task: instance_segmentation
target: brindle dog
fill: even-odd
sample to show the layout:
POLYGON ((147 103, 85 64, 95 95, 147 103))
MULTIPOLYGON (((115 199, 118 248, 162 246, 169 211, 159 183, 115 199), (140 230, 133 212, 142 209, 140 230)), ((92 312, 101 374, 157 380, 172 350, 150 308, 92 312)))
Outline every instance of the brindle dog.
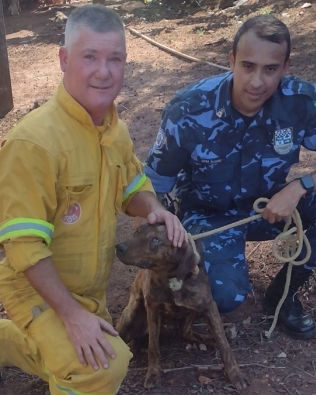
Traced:
POLYGON ((153 388, 159 384, 161 375, 159 338, 162 318, 166 316, 183 320, 179 326, 182 337, 189 341, 210 344, 211 337, 197 333, 192 330, 192 323, 197 313, 202 313, 207 320, 212 337, 212 343, 218 347, 224 366, 225 372, 230 382, 239 390, 246 388, 247 383, 239 368, 225 334, 219 312, 211 294, 209 280, 205 270, 200 248, 197 242, 198 254, 190 243, 186 243, 180 248, 174 247, 167 237, 165 225, 143 225, 138 229, 130 240, 116 245, 116 253, 119 259, 126 265, 134 265, 142 269, 150 269, 138 271, 133 284, 129 301, 118 322, 116 328, 125 342, 129 343, 149 334, 148 355, 148 370, 144 384, 145 388, 153 388))

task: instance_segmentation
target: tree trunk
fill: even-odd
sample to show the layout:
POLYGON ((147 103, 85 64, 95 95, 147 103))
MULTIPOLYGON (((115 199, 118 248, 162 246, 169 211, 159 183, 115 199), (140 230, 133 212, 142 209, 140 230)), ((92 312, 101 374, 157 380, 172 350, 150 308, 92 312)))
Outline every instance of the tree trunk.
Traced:
POLYGON ((13 107, 13 102, 10 73, 6 41, 5 26, 4 21, 3 8, 3 4, 2 0, 0 0, 0 118, 4 117, 13 107))

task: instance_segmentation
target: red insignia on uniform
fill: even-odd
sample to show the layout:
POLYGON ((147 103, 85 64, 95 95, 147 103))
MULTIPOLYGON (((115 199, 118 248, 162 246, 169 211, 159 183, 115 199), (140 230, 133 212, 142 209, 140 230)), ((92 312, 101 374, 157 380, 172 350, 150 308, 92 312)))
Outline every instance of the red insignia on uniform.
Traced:
POLYGON ((67 212, 62 218, 62 222, 63 222, 68 225, 70 225, 74 224, 79 221, 80 217, 81 217, 82 211, 80 204, 76 202, 77 203, 74 203, 69 207, 67 212))

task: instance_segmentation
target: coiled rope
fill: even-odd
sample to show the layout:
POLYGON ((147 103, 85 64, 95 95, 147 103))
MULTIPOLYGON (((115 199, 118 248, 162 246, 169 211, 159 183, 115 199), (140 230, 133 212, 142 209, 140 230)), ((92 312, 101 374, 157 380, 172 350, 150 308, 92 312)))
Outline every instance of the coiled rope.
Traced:
MULTIPOLYGON (((283 294, 276 308, 273 321, 269 330, 263 334, 269 339, 276 326, 280 310, 285 299, 288 293, 291 279, 292 268, 293 264, 297 266, 302 265, 308 261, 311 255, 311 246, 305 234, 299 212, 296 208, 286 222, 283 231, 274 239, 272 247, 272 253, 276 260, 289 263, 287 271, 285 286, 283 294), (296 259, 301 252, 304 245, 306 249, 306 256, 302 259, 298 261, 296 259), (278 254, 277 247, 279 242, 283 242, 284 246, 282 255, 278 254), (294 226, 289 228, 293 221, 294 226)), ((246 223, 251 222, 261 217, 264 210, 265 209, 258 206, 262 203, 268 203, 270 199, 264 198, 259 198, 254 202, 253 207, 258 214, 249 217, 232 223, 197 235, 193 235, 189 234, 189 240, 192 244, 193 250, 197 253, 194 240, 200 239, 246 223)))

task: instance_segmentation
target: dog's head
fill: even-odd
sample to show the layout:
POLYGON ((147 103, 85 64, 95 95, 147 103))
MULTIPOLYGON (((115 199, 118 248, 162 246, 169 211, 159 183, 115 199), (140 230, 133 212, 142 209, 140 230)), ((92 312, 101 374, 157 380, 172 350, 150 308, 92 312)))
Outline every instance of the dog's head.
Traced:
POLYGON ((116 245, 116 253, 119 259, 125 264, 130 265, 134 265, 140 268, 156 271, 164 271, 165 274, 170 274, 174 276, 179 280, 183 280, 190 272, 197 273, 198 264, 200 260, 200 256, 194 248, 191 243, 183 243, 182 248, 174 247, 172 243, 168 239, 166 226, 162 224, 156 224, 152 225, 143 225, 138 228, 131 239, 116 245))

